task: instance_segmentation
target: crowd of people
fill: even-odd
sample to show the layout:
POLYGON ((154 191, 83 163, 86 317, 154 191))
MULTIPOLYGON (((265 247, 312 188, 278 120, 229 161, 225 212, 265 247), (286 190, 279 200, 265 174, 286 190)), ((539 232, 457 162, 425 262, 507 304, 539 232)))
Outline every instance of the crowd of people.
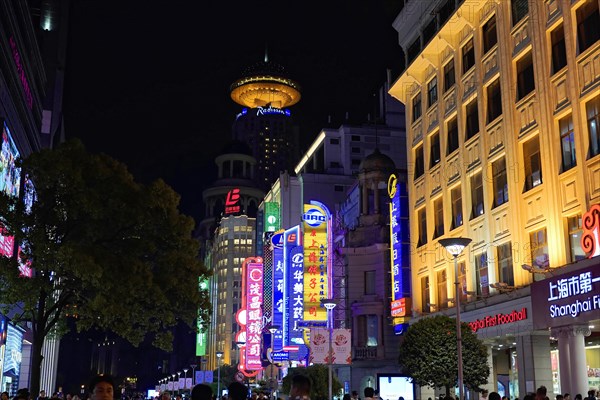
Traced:
MULTIPOLYGON (((112 377, 105 375, 98 375, 91 380, 88 386, 89 400, 114 400, 115 392, 115 385, 112 377)), ((311 382, 308 377, 300 374, 292 377, 288 400, 311 400, 311 382)), ((254 391, 249 397, 248 387, 238 382, 233 382, 228 387, 228 395, 226 400, 264 400, 269 397, 264 393, 264 398, 254 391)), ((82 400, 77 396, 68 394, 64 396, 59 392, 54 392, 50 398, 43 389, 35 399, 31 397, 28 389, 19 389, 12 400, 82 400)), ((191 400, 216 400, 216 395, 214 395, 211 386, 204 384, 197 384, 191 390, 191 400)), ((590 389, 585 398, 579 393, 572 397, 570 393, 557 394, 555 400, 598 400, 599 392, 594 389, 590 389)), ((549 400, 546 386, 540 386, 535 393, 527 393, 522 400, 549 400)), ((480 395, 480 400, 510 400, 505 396, 501 396, 496 392, 490 392, 483 390, 480 395)), ((366 387, 363 392, 364 396, 363 400, 378 400, 376 392, 373 387, 366 387)), ((345 394, 342 400, 361 400, 356 390, 350 394, 345 394)), ((171 394, 167 391, 161 393, 157 400, 171 400, 171 394)), ((1 392, 0 400, 11 400, 7 392, 1 392)), ((438 400, 451 400, 442 395, 438 400)), ((179 394, 175 400, 182 400, 179 394)), ((405 400, 402 396, 397 400, 405 400)))

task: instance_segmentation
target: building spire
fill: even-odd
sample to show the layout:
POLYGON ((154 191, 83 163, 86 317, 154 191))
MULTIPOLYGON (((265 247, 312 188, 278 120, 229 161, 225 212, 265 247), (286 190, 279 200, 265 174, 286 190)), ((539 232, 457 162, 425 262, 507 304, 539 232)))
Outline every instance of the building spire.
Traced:
POLYGON ((268 45, 269 44, 265 43, 265 51, 264 62, 267 63, 268 63, 269 59, 268 61, 268 45))

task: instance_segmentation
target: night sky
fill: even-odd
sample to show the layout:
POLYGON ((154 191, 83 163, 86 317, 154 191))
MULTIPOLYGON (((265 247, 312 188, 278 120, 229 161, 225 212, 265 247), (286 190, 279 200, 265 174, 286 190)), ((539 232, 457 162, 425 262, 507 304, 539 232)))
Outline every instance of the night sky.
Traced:
POLYGON ((353 122, 366 122, 367 114, 373 110, 373 95, 386 79, 386 68, 391 68, 394 79, 400 70, 402 59, 396 32, 391 25, 399 10, 399 1, 389 0, 273 2, 247 2, 188 0, 115 1, 73 0, 66 71, 65 106, 65 124, 67 137, 80 137, 90 152, 103 152, 125 163, 138 181, 145 182, 161 177, 182 195, 181 211, 196 218, 200 217, 202 189, 213 180, 213 159, 231 137, 231 126, 235 115, 242 109, 229 98, 229 86, 250 65, 263 60, 266 46, 271 60, 284 66, 288 75, 302 86, 302 100, 290 109, 301 129, 302 150, 306 149, 321 128, 327 126, 328 114, 333 116, 333 126, 338 128, 347 110, 353 122))

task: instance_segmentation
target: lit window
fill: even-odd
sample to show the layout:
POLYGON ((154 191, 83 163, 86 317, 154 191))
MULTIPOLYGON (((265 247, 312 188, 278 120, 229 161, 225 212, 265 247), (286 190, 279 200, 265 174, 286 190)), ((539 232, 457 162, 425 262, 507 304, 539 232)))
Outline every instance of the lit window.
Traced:
POLYGON ((497 258, 498 272, 497 274, 499 282, 503 282, 510 286, 514 286, 514 273, 513 268, 512 247, 511 242, 507 242, 497 247, 497 258))
POLYGON ((472 176, 470 180, 471 186, 472 214, 471 218, 475 218, 483 214, 484 214, 483 188, 482 179, 482 174, 483 173, 479 172, 472 176))
POLYGON ((492 163, 493 184, 494 192, 494 206, 498 206, 507 202, 509 198, 508 193, 507 177, 506 166, 505 158, 504 157, 492 163))
POLYGON ((575 262, 586 258, 586 255, 581 246, 582 226, 582 219, 581 215, 577 215, 567 218, 568 230, 570 254, 570 261, 575 262))
POLYGON ((477 296, 488 296, 489 294, 488 266, 487 252, 483 252, 475 256, 476 287, 476 292, 477 296))
POLYGON ((559 120, 559 124, 561 143, 562 165, 562 170, 566 171, 577 165, 576 160, 575 144, 574 142, 575 138, 573 125, 572 114, 566 117, 559 120))
POLYGON ((530 240, 531 258, 532 266, 542 268, 550 267, 549 266, 548 245, 547 240, 546 228, 541 229, 530 233, 530 240))
POLYGON ((421 292, 422 306, 422 310, 427 313, 431 312, 430 302, 430 298, 429 277, 422 277, 421 280, 421 292))
POLYGON ((447 281, 447 274, 445 269, 441 270, 442 271, 437 271, 436 275, 437 281, 437 300, 438 310, 444 309, 448 308, 448 304, 447 281))
POLYGON ((439 133, 435 133, 431 138, 430 149, 430 166, 432 167, 436 165, 440 162, 440 140, 439 133))
POLYGON ((587 113, 587 122, 590 146, 589 152, 591 158, 599 154, 600 154, 600 96, 591 101, 586 105, 587 113))
POLYGON ((461 186, 451 189, 452 213, 452 229, 462 226, 463 222, 462 199, 461 190, 461 186))
POLYGON ((434 234, 434 238, 441 237, 444 233, 444 229, 443 206, 443 200, 440 196, 440 198, 434 201, 434 223, 435 227, 434 234))

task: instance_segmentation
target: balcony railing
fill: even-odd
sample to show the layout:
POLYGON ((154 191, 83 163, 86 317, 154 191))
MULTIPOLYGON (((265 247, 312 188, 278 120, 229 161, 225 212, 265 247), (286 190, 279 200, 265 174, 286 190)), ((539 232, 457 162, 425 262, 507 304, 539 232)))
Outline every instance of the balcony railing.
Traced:
POLYGON ((354 359, 357 360, 366 360, 377 359, 377 347, 374 347, 370 346, 368 347, 355 347, 354 350, 354 359))

